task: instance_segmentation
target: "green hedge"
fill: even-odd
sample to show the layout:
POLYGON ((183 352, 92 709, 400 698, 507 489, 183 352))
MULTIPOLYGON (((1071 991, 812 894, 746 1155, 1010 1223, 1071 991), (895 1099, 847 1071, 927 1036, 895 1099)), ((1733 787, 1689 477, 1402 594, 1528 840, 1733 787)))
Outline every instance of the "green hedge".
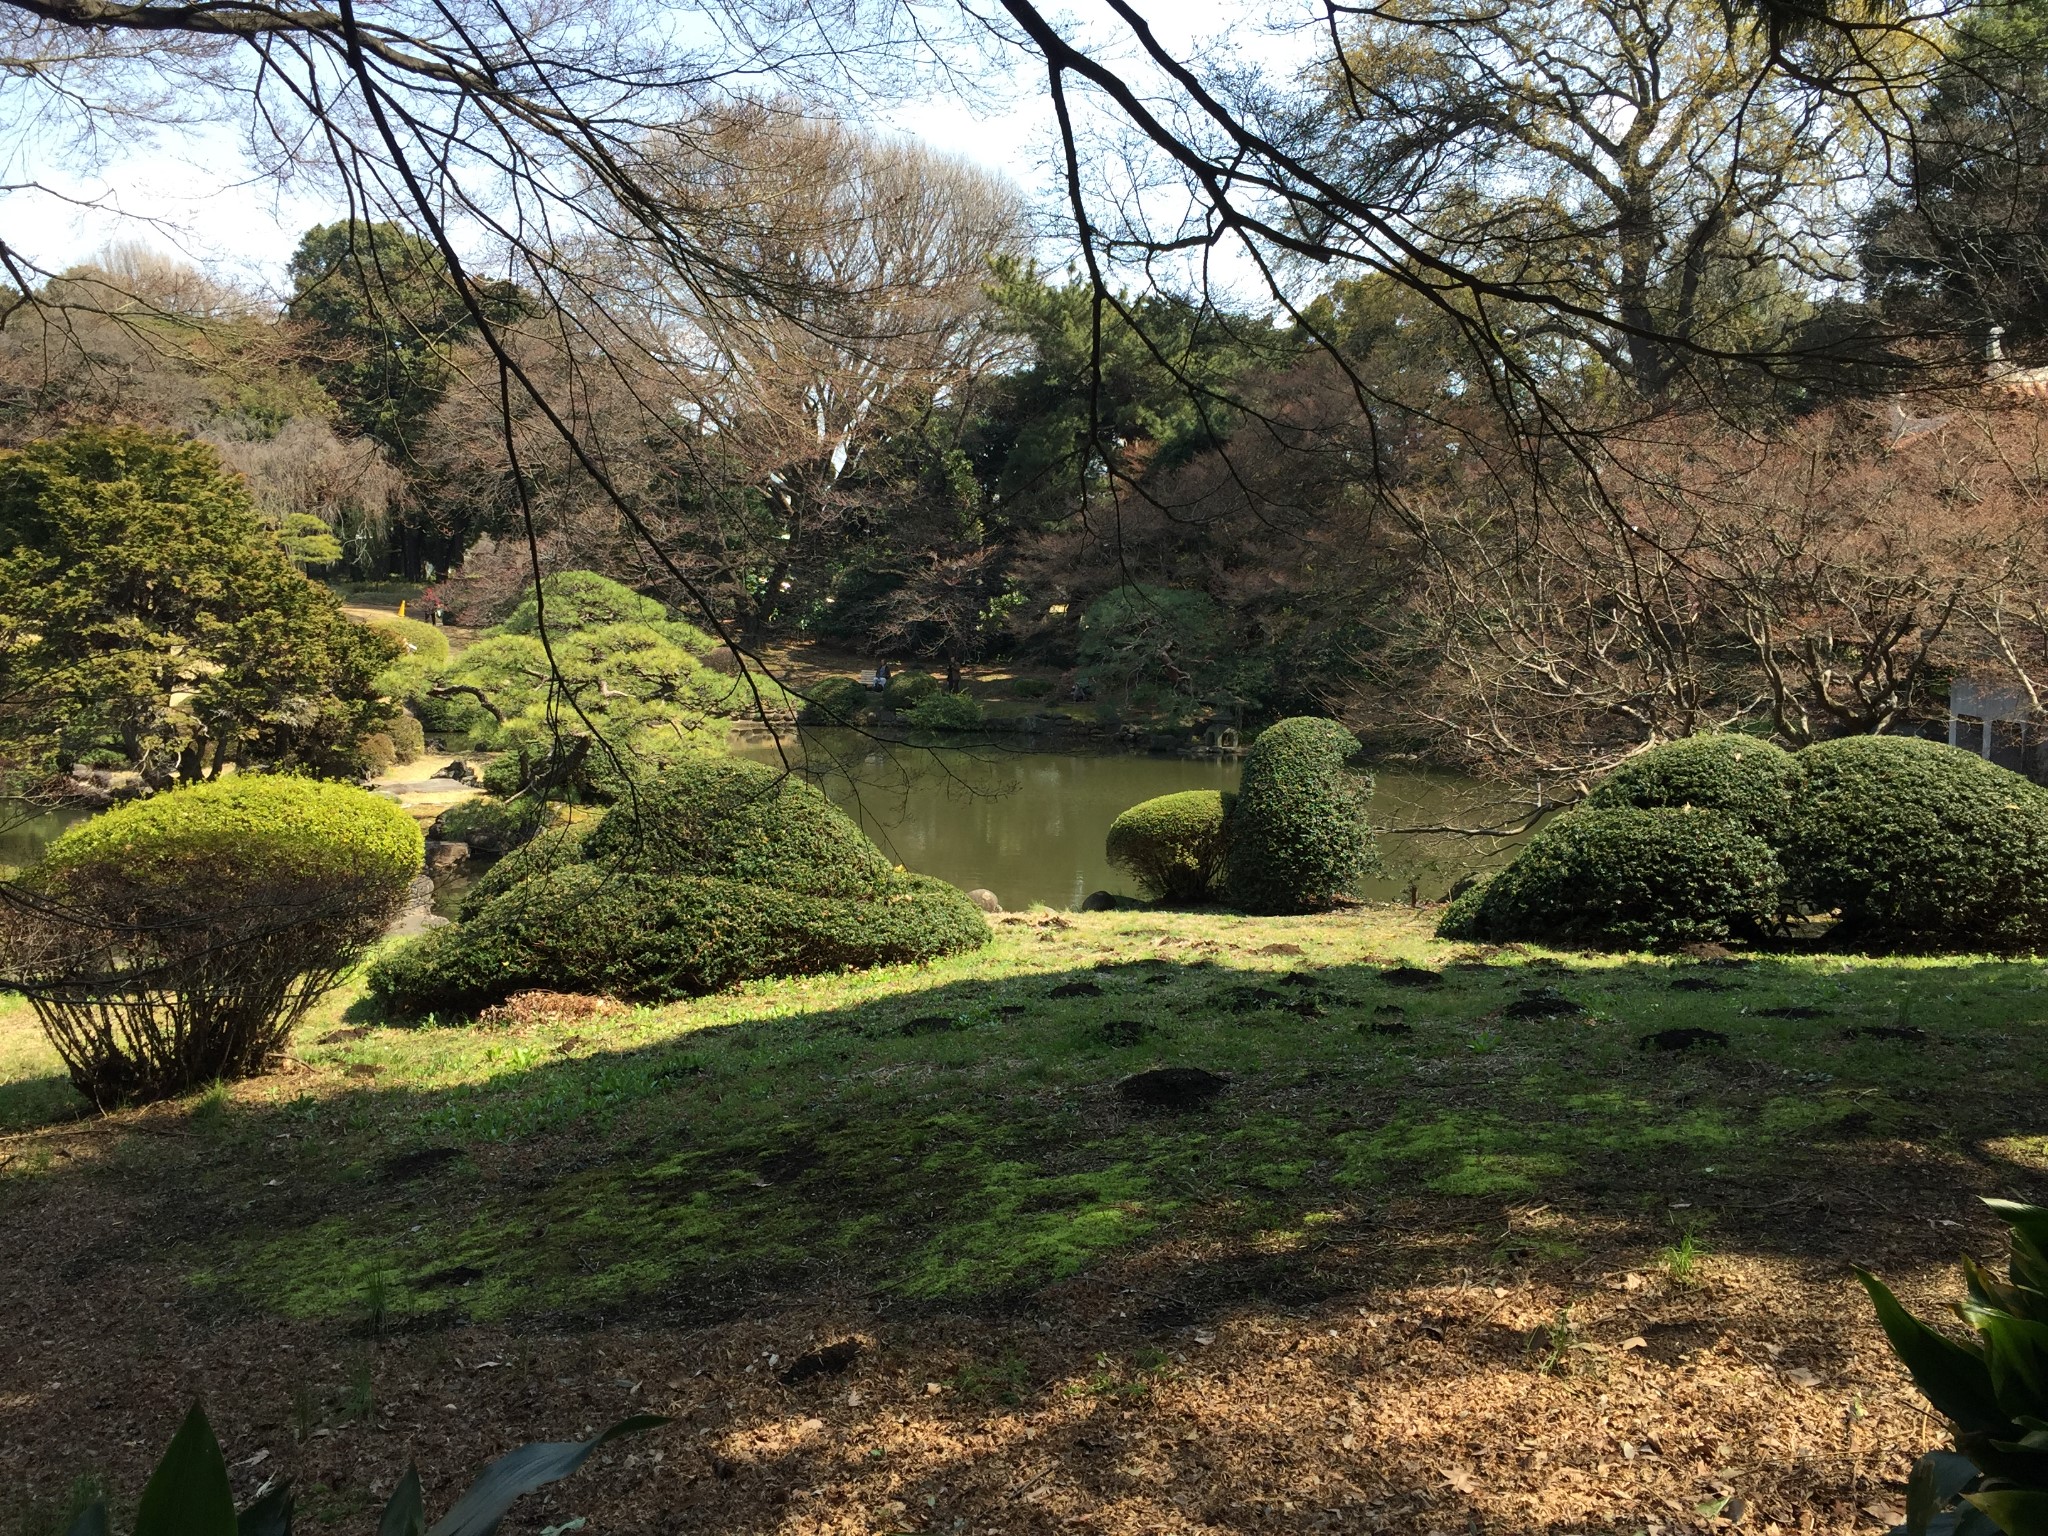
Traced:
POLYGON ((1132 877, 1147 895, 1155 900, 1198 901, 1207 896, 1224 862, 1228 846, 1227 822, 1237 797, 1210 789, 1169 794, 1142 802, 1119 815, 1109 828, 1104 849, 1109 863, 1132 877))
POLYGON ((906 712, 905 718, 916 729, 931 731, 972 731, 980 728, 986 722, 983 707, 975 697, 964 693, 935 692, 928 694, 906 712))
POLYGON ((877 691, 851 677, 828 677, 811 686, 798 716, 804 723, 852 725, 862 723, 872 714, 881 696, 877 691))
POLYGON ((1379 866, 1365 811, 1373 789, 1371 777, 1348 767, 1360 744, 1352 733, 1334 720, 1297 716, 1277 723, 1260 734, 1245 759, 1222 884, 1223 893, 1232 903, 1253 914, 1280 915, 1328 910, 1379 866))
POLYGON ((893 711, 907 711, 929 697, 944 690, 943 684, 935 677, 923 673, 903 672, 892 677, 882 695, 883 707, 893 711))
POLYGON ((815 895, 715 878, 627 873, 581 862, 523 880, 472 918, 427 934, 372 966, 368 983, 371 996, 388 1014, 469 1013, 520 991, 538 988, 603 994, 639 1001, 660 1001, 710 993, 750 979, 927 960, 980 946, 989 940, 985 917, 957 888, 923 876, 899 876, 872 898, 815 895))
POLYGON ((860 895, 878 892, 889 880, 893 867, 866 836, 816 788, 773 766, 731 758, 708 757, 681 762, 618 801, 592 831, 584 848, 585 858, 634 872, 720 877, 752 885, 834 894, 860 895))
POLYGON ((1783 852, 1790 894, 1803 911, 1840 912, 1839 941, 1878 949, 2032 951, 2048 946, 2048 792, 2007 770, 1948 745, 1902 737, 1864 736, 1816 744, 1798 754, 1799 773, 1783 852))
POLYGON ((1699 735, 1655 746, 1627 760, 1592 790, 1585 803, 1590 808, 1687 808, 1715 811, 1732 816, 1755 835, 1774 842, 1782 836, 1797 773, 1796 758, 1771 742, 1731 733, 1699 735))
POLYGON ((1453 902, 1438 927, 1440 937, 1495 941, 1532 940, 1651 950, 1753 935, 1780 912, 1784 874, 1772 849, 1730 816, 1705 810, 1617 808, 1579 810, 1552 821, 1529 842, 1506 869, 1453 902))
POLYGON ((450 646, 445 632, 437 626, 391 613, 361 621, 373 628, 393 635, 405 649, 398 662, 415 662, 425 668, 438 671, 447 667, 451 656, 450 646))
POLYGON ((341 783, 286 776, 237 775, 122 804, 71 829, 51 844, 37 869, 39 880, 65 880, 86 876, 117 881, 143 903, 183 912, 194 902, 230 901, 238 890, 283 878, 314 884, 380 883, 401 892, 423 865, 423 837, 415 821, 393 801, 341 783))
POLYGON ((705 758, 677 765, 596 819, 550 829, 499 861, 466 893, 460 919, 381 959, 369 975, 372 994, 394 1015, 470 1010, 527 988, 601 992, 640 1000, 710 992, 748 978, 928 959, 988 942, 987 920, 962 892, 944 883, 898 873, 851 821, 813 788, 761 763, 705 758))

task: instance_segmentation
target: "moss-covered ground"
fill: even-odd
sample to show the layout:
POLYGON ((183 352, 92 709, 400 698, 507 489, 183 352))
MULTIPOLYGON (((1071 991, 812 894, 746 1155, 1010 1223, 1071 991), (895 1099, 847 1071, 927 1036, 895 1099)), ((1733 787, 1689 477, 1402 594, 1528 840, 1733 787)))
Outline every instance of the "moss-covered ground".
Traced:
MULTIPOLYGON (((750 1326, 824 1298, 872 1317, 1058 1321, 1059 1298, 1086 1296, 1132 1334, 1111 1351, 1077 1347, 1055 1367, 992 1344, 969 1353, 938 1386, 988 1405, 1050 1390, 1140 1394, 1186 1339, 1227 1317, 1298 1312, 1450 1276, 1468 1288, 1546 1274, 1565 1287, 1631 1268, 1690 1286, 1692 1264, 1817 1266, 1836 1283, 1858 1256, 1925 1268, 1983 1226, 1970 1194, 2048 1195, 2048 982, 2033 962, 1828 956, 1625 958, 1447 945, 1430 938, 1431 912, 1382 909, 1299 921, 1145 912, 1004 917, 988 951, 929 967, 764 984, 684 1005, 599 1012, 541 1001, 483 1021, 387 1028, 344 995, 307 1026, 277 1075, 148 1110, 86 1119, 20 1004, 0 1015, 0 1250, 38 1298, 0 1410, 0 1440, 42 1411, 36 1328, 81 1350, 128 1286, 179 1319, 187 1389, 205 1391, 206 1343, 260 1331, 344 1358, 484 1332, 494 1340, 750 1326), (1116 1083, 1158 1066, 1199 1066, 1229 1079, 1214 1102, 1178 1113, 1129 1105, 1116 1083)), ((1547 1353, 1569 1366, 1576 1324, 1566 1315, 1547 1353)), ((301 1417, 342 1423, 338 1387, 301 1417)))

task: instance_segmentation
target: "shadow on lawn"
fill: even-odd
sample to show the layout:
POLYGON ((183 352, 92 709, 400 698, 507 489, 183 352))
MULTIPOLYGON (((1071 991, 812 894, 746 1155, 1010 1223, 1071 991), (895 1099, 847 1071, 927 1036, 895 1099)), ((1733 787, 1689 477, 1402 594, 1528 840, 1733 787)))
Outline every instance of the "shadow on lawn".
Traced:
MULTIPOLYGON (((1651 1250, 1688 1226, 1711 1225, 1714 1245, 1847 1259, 1905 1243, 1947 1252, 1975 1194, 2041 1195, 2039 1075, 2048 1058, 2035 965, 1758 959, 1744 964, 1567 964, 1507 957, 1431 973, 1273 958, 1274 971, 1160 959, 936 985, 850 1005, 736 1021, 607 1050, 605 1021, 380 1033, 334 1047, 361 1087, 267 1105, 236 1099, 101 1171, 154 1216, 131 1237, 108 1236, 100 1256, 185 1251, 220 1304, 418 1329, 472 1320, 726 1317, 825 1287, 903 1309, 1030 1310, 1112 1272, 1139 1331, 1188 1327, 1249 1303, 1284 1306, 1337 1293, 1426 1242, 1481 1270, 1584 1258, 1586 1223, 1623 1223, 1651 1250), (1200 1066, 1230 1080, 1214 1102, 1175 1114, 1130 1103, 1116 1084, 1159 1066, 1200 1066), (440 1060, 483 1065, 489 1081, 446 1087, 402 1080, 440 1060)), ((61 1166, 34 1175, 46 1199, 86 1198, 61 1166)))

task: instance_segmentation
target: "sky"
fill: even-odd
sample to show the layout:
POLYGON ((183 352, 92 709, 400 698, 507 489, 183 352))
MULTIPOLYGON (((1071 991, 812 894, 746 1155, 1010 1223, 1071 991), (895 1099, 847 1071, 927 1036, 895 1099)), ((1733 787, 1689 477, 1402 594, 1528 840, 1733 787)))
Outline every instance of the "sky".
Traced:
MULTIPOLYGON (((75 201, 22 192, 0 194, 10 240, 48 271, 84 261, 114 242, 136 242, 264 291, 282 291, 286 263, 303 229, 341 215, 323 188, 279 185, 253 172, 229 129, 160 131, 153 143, 128 148, 88 179, 70 175, 17 146, 7 182, 42 181, 75 201)), ((1021 68, 1006 88, 969 100, 946 89, 875 115, 876 125, 975 161, 1008 177, 1032 195, 1053 191, 1047 171, 1052 145, 1052 118, 1039 72, 1021 68)), ((1275 36, 1261 22, 1307 20, 1318 8, 1309 0, 1139 0, 1160 39, 1179 53, 1217 44, 1233 56, 1284 66, 1307 46, 1301 39, 1275 36)), ((1102 0, 1080 0, 1057 13, 1083 36, 1103 37, 1116 24, 1102 0)))

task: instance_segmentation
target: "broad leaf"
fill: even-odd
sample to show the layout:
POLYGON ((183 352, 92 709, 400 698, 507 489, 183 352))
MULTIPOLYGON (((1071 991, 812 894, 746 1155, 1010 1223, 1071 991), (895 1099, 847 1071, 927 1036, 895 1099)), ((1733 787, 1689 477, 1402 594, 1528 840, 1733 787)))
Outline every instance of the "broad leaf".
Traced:
POLYGON ((1966 1496, 1970 1503, 1980 1510, 2007 1536, 2048 1536, 2048 1491, 2010 1489, 1975 1493, 1966 1496))
POLYGON ((133 1536, 237 1536, 237 1521, 225 1459, 202 1409, 195 1403, 141 1494, 133 1536))
POLYGON ((380 1522, 378 1536, 423 1536, 425 1528, 424 1501, 416 1466, 409 1465, 387 1505, 380 1522))
POLYGON ((448 1514, 433 1526, 427 1536, 491 1536, 512 1504, 524 1494, 574 1473, 596 1449, 615 1438, 645 1430, 667 1422, 666 1416, 640 1415, 618 1422, 587 1441, 526 1444, 489 1464, 477 1481, 448 1514))
POLYGON ((1987 1199, 1984 1203, 2010 1227, 2011 1250, 2009 1269, 2013 1283, 2048 1294, 2048 1209, 1999 1199, 1987 1199))
POLYGON ((1880 1281, 1860 1268, 1855 1271, 1872 1298, 1880 1323, 1898 1356, 1934 1409, 1966 1432, 1998 1433, 2006 1430, 2010 1422, 1994 1392, 1989 1368, 1982 1357, 1931 1329, 1908 1313, 1880 1281))
POLYGON ((294 1494, 289 1481, 281 1481, 242 1511, 237 1518, 237 1536, 292 1536, 294 1494))
POLYGON ((1930 1524, 1956 1500, 1963 1490, 1978 1477, 1978 1469, 1968 1458, 1951 1452, 1934 1451, 1924 1455, 1915 1463, 1909 1478, 1907 1496, 1907 1516, 1904 1529, 1911 1536, 1929 1536, 1930 1524))
POLYGON ((1964 1318, 1983 1335, 1992 1384, 2002 1410, 2011 1418, 2048 1407, 2048 1324, 2032 1322, 1967 1302, 1962 1309, 1964 1318))
POLYGON ((108 1512, 104 1500, 95 1500, 80 1512, 68 1529, 67 1536, 111 1536, 108 1512))

